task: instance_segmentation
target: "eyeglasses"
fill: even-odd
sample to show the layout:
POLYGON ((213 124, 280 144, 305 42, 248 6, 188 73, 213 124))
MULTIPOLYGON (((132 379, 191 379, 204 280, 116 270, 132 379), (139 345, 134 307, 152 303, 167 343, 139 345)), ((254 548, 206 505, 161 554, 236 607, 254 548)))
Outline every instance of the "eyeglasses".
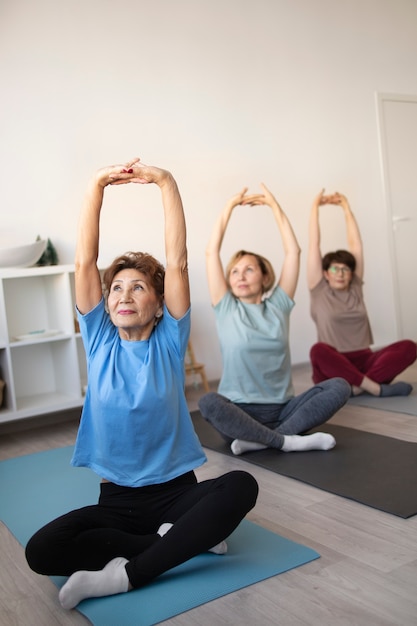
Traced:
POLYGON ((349 267, 345 266, 341 266, 331 265, 328 269, 329 272, 333 274, 341 273, 343 275, 351 273, 351 269, 349 267))

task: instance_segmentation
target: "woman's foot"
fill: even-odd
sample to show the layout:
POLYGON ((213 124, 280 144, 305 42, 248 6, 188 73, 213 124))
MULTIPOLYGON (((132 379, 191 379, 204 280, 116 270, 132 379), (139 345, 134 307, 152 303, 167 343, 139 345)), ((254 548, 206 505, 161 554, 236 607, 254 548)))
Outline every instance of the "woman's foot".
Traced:
POLYGON ((380 390, 379 397, 405 396, 409 396, 413 389, 412 385, 408 383, 399 381, 399 382, 388 384, 380 384, 380 390))
POLYGON ((78 571, 71 575, 59 592, 59 601, 64 609, 70 609, 74 608, 83 600, 87 598, 100 597, 122 593, 129 591, 129 581, 125 566, 128 560, 122 557, 116 557, 109 562, 102 570, 94 571, 78 571))
MULTIPOLYGON (((364 376, 360 388, 370 394, 376 397, 408 396, 412 392, 413 388, 411 384, 401 381, 389 384, 380 384, 364 376)), ((359 388, 352 387, 352 391, 353 395, 359 395, 354 391, 359 388)))
MULTIPOLYGON (((227 545, 226 541, 221 541, 221 542, 210 549, 208 551, 213 553, 216 554, 225 554, 227 551, 227 545)), ((163 523, 159 528, 157 532, 157 534, 158 534, 162 537, 172 528, 173 524, 171 523, 163 523)))
POLYGON ((261 450, 266 449, 268 446, 259 443, 253 442, 237 439, 235 439, 231 444, 231 450, 234 455, 240 455, 246 452, 261 450))
POLYGON ((327 433, 318 432, 310 435, 284 435, 284 443, 281 449, 286 452, 293 452, 315 450, 328 450, 333 448, 336 444, 336 440, 332 435, 327 433))
MULTIPOLYGON (((284 435, 284 443, 281 450, 286 452, 316 450, 328 450, 332 448, 336 445, 336 440, 331 434, 318 432, 310 435, 306 435, 302 436, 298 435, 284 435)), ((262 450, 268 448, 268 446, 258 443, 237 439, 232 442, 231 447, 233 454, 238 455, 251 451, 262 450)))

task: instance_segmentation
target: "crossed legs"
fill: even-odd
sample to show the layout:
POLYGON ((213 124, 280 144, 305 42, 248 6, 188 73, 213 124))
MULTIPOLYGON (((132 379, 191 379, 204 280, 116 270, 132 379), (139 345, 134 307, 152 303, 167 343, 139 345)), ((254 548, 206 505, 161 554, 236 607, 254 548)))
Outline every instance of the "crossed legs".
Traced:
POLYGON ((321 342, 316 344, 311 348, 310 357, 313 369, 313 380, 316 384, 335 376, 341 377, 348 381, 352 388, 353 395, 357 395, 365 391, 371 395, 380 396, 409 395, 412 390, 412 386, 404 382, 392 383, 393 379, 415 362, 417 355, 417 348, 416 343, 410 340, 402 340, 375 351, 368 349, 353 352, 341 353, 331 346, 321 342))
POLYGON ((335 445, 334 437, 326 433, 315 433, 311 435, 300 435, 322 424, 332 417, 347 401, 352 390, 345 380, 336 378, 324 382, 293 398, 285 404, 264 405, 258 404, 235 404, 220 394, 213 392, 204 395, 199 402, 199 408, 204 418, 211 423, 231 446, 234 454, 271 447, 286 451, 301 451, 315 449, 327 450, 335 445))
POLYGON ((192 472, 161 485, 132 489, 106 483, 101 485, 101 494, 98 504, 73 511, 47 524, 30 539, 26 548, 26 557, 31 568, 41 574, 71 576, 59 594, 64 608, 74 608, 83 598, 114 594, 143 586, 162 573, 199 554, 207 551, 230 535, 251 508, 255 505, 258 489, 255 479, 248 472, 234 471, 198 484, 192 472), (173 525, 162 537, 158 531, 165 522, 173 525))

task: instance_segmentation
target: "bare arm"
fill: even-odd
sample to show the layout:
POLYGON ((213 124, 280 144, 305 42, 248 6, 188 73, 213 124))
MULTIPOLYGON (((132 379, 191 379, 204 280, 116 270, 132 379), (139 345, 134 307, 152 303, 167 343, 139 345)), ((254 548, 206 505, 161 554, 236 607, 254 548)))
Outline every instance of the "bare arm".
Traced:
POLYGON ((323 275, 322 266, 322 255, 320 245, 319 206, 324 203, 326 199, 323 195, 324 189, 315 197, 312 205, 309 224, 309 241, 307 263, 307 283, 310 290, 314 288, 320 281, 323 275))
POLYGON ((333 194, 322 198, 321 204, 330 204, 341 207, 344 212, 346 227, 346 233, 348 245, 348 249, 354 257, 356 262, 356 267, 355 274, 361 279, 363 278, 364 268, 364 260, 362 240, 357 222, 346 197, 337 192, 333 194))
MULTIPOLYGON (((301 250, 289 220, 276 199, 264 184, 260 184, 264 192, 262 203, 270 206, 272 210, 281 235, 284 253, 284 261, 282 267, 281 274, 278 281, 278 285, 285 291, 290 298, 294 297, 298 281, 300 264, 300 254, 301 250)), ((256 204, 261 202, 254 202, 256 204)))
POLYGON ((102 295, 101 279, 97 266, 99 250, 99 224, 105 186, 132 183, 148 184, 153 183, 158 185, 161 191, 165 220, 166 273, 165 278, 165 301, 168 309, 175 318, 182 317, 190 306, 190 300, 187 261, 186 236, 186 228, 181 198, 175 180, 169 172, 153 166, 149 166, 139 163, 139 159, 134 159, 126 164, 104 168, 98 171, 89 184, 80 217, 75 261, 76 293, 77 306, 82 313, 86 313, 96 306, 102 295))
POLYGON ((213 305, 217 304, 222 298, 228 289, 220 256, 220 251, 226 229, 234 208, 239 205, 267 205, 271 207, 280 232, 283 244, 285 257, 280 277, 278 283, 290 298, 294 297, 299 275, 299 266, 300 248, 290 223, 284 212, 275 198, 265 185, 261 184, 263 194, 246 195, 247 187, 228 201, 218 219, 214 228, 206 250, 206 261, 210 295, 213 305))
POLYGON ((253 197, 245 196, 248 188, 244 188, 241 192, 232 197, 226 204, 219 216, 215 224, 206 249, 206 268, 210 295, 212 304, 215 305, 223 298, 228 289, 220 254, 221 247, 230 218, 235 207, 243 203, 247 203, 247 200, 253 197))
POLYGON ((333 197, 334 201, 342 207, 344 212, 348 245, 349 250, 356 260, 356 265, 355 274, 361 279, 363 279, 364 269, 364 263, 363 246, 359 228, 346 196, 336 193, 333 197))
POLYGON ((78 224, 78 232, 75 259, 75 281, 76 303, 79 310, 82 314, 86 314, 96 306, 102 297, 101 281, 97 263, 99 252, 99 225, 105 187, 111 183, 110 175, 114 168, 110 167, 98 171, 90 181, 86 192, 78 224))
POLYGON ((186 313, 190 305, 190 295, 186 240, 186 224, 181 197, 175 180, 169 172, 164 172, 158 183, 161 190, 165 221, 165 238, 166 266, 164 290, 165 303, 171 315, 178 320, 186 313))

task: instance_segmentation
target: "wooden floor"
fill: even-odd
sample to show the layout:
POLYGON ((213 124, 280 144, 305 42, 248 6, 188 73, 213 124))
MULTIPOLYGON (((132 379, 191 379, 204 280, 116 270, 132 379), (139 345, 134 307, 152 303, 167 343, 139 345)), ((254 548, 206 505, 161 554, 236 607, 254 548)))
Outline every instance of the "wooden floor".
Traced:
MULTIPOLYGON (((253 626, 271 625, 288 626, 308 625, 341 626, 412 626, 417 624, 417 516, 405 520, 325 492, 296 481, 247 464, 238 458, 230 458, 207 450, 208 463, 197 472, 201 480, 232 469, 243 468, 252 472, 260 484, 260 493, 256 508, 248 515, 249 519, 292 540, 305 544, 320 553, 321 559, 221 598, 164 622, 172 626, 224 626, 228 625, 253 626)), ((0 524, 1 565, 0 570, 0 626, 85 625, 91 623, 76 611, 63 611, 58 602, 56 588, 48 578, 34 574, 27 567, 22 548, 4 526, 0 524)), ((74 443, 77 425, 75 420, 49 424, 45 420, 0 426, 0 458, 4 459, 74 443)), ((332 422, 417 443, 417 417, 347 405, 333 418, 332 422)), ((294 369, 294 381, 297 393, 311 385, 309 367, 297 365, 294 369)), ((191 389, 188 393, 190 409, 196 408, 196 401, 202 393, 202 389, 191 389)), ((401 379, 417 382, 417 365, 408 370, 401 379)))

